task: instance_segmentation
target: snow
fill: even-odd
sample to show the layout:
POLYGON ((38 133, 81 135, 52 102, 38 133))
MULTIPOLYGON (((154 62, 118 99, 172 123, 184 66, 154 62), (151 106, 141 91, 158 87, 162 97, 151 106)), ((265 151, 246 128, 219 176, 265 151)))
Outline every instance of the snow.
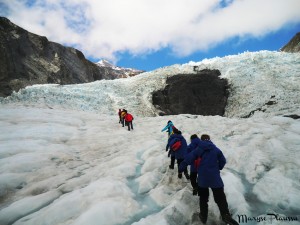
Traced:
MULTIPOLYGON (((160 131, 171 119, 189 143, 189 137, 195 133, 199 135, 206 133, 210 134, 212 140, 224 153, 227 163, 221 173, 230 210, 236 220, 240 214, 250 217, 267 217, 267 221, 249 221, 244 224, 280 224, 293 225, 300 224, 299 190, 300 186, 300 121, 284 116, 294 114, 300 115, 300 80, 300 54, 263 51, 211 59, 163 68, 127 79, 105 80, 79 85, 37 85, 26 88, 8 98, 0 98, 0 225, 31 225, 81 225, 160 224, 200 224, 194 217, 199 210, 199 198, 192 195, 191 184, 184 178, 178 180, 176 168, 171 171, 168 167, 170 161, 165 150, 167 134, 160 131), (166 78, 177 73, 193 73, 193 64, 202 68, 219 69, 223 77, 228 79, 231 85, 231 93, 226 111, 226 117, 215 116, 183 115, 158 117, 158 111, 151 105, 151 93, 164 87, 166 78), (129 132, 118 123, 117 108, 125 108, 134 115, 134 130, 129 132), (277 214, 282 218, 293 216, 299 221, 270 220, 270 213, 277 214), (250 118, 243 118, 258 107, 266 111, 256 111, 250 118), (277 104, 265 105, 269 100, 274 100, 277 104)), ((211 192, 209 206, 209 224, 221 224, 218 209, 211 192)))
POLYGON ((99 61, 95 64, 101 67, 114 67, 114 65, 107 61, 102 59, 102 60, 99 61))
POLYGON ((131 68, 127 68, 116 66, 109 62, 110 61, 104 60, 103 59, 95 63, 97 66, 102 67, 109 67, 114 70, 120 72, 119 77, 120 78, 125 75, 127 75, 124 77, 131 77, 129 76, 133 73, 137 73, 136 74, 143 72, 142 71, 135 69, 131 68))

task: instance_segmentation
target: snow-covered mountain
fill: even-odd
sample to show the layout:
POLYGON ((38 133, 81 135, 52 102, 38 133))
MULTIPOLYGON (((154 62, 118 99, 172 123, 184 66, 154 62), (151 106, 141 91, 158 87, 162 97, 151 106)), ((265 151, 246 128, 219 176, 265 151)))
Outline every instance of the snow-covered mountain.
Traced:
MULTIPOLYGON (((70 85, 37 85, 26 88, 6 98, 0 98, 0 224, 27 225, 83 225, 111 225, 130 224, 139 225, 158 224, 163 225, 200 224, 198 216, 199 208, 199 198, 192 195, 191 184, 184 178, 178 180, 176 168, 171 171, 168 167, 170 161, 165 150, 167 135, 160 131, 170 119, 181 130, 188 143, 192 134, 210 133, 212 140, 224 153, 227 163, 221 173, 230 210, 234 218, 242 224, 256 225, 300 225, 300 215, 299 195, 300 185, 299 169, 300 165, 300 122, 297 118, 300 114, 300 53, 292 53, 261 51, 210 59, 162 68, 126 79, 104 80, 86 84, 70 85), (152 92, 164 88, 168 77, 178 74, 192 74, 194 65, 204 69, 218 69, 231 85, 225 117, 192 115, 157 116, 159 112, 152 104, 152 92), (118 122, 117 112, 119 108, 125 108, 134 115, 134 130, 130 132, 123 128, 118 122)), ((208 224, 217 225, 222 224, 217 207, 211 193, 209 204, 209 215, 208 224)))
POLYGON ((104 59, 101 60, 98 62, 96 64, 101 67, 107 67, 118 68, 116 67, 112 64, 106 60, 102 60, 104 59))
POLYGON ((129 68, 119 67, 112 64, 106 60, 103 60, 103 59, 98 62, 95 64, 101 68, 104 68, 109 71, 110 79, 125 78, 131 77, 139 74, 145 72, 145 71, 135 69, 131 68, 129 68))

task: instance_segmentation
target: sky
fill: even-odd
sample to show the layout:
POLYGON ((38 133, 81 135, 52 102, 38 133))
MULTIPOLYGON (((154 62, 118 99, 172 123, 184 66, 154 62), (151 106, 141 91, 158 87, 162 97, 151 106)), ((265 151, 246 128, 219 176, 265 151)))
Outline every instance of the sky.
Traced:
MULTIPOLYGON (((300 161, 300 121, 283 115, 300 114, 300 54, 263 51, 211 59, 183 65, 175 65, 124 79, 104 80, 84 84, 70 85, 60 85, 50 84, 30 86, 7 98, 0 98, 0 225, 7 225, 154 225, 199 224, 199 200, 197 196, 193 197, 191 183, 184 177, 178 180, 176 166, 174 171, 168 168, 170 161, 165 150, 168 133, 160 131, 170 119, 189 143, 191 134, 209 134, 213 142, 221 149, 227 160, 221 175, 225 185, 224 189, 232 216, 238 221, 240 216, 261 219, 261 222, 249 221, 239 223, 245 225, 300 225, 300 177, 299 173, 300 161), (225 117, 182 114, 170 116, 157 116, 159 111, 152 106, 150 96, 153 90, 158 90, 165 86, 167 77, 181 73, 191 73, 193 64, 203 68, 220 68, 222 76, 228 80, 231 86, 225 117), (134 117, 133 124, 134 130, 130 131, 120 125, 117 113, 119 107, 126 107, 134 117), (261 111, 257 111, 249 118, 240 118, 259 107, 261 111), (286 221, 287 218, 294 218, 298 221, 286 221), (266 104, 271 98, 274 104, 266 104)), ((215 225, 221 224, 218 209, 210 193, 208 224, 215 225)))
POLYGON ((101 0, 0 0, 0 15, 6 17, 16 24, 31 32, 47 37, 51 41, 57 42, 66 46, 71 46, 81 50, 88 59, 94 62, 104 59, 109 61, 118 66, 138 69, 148 71, 169 65, 186 63, 190 61, 199 61, 205 58, 220 57, 250 51, 268 50, 277 51, 287 43, 300 29, 299 0, 187 0, 113 0, 109 1, 101 0))

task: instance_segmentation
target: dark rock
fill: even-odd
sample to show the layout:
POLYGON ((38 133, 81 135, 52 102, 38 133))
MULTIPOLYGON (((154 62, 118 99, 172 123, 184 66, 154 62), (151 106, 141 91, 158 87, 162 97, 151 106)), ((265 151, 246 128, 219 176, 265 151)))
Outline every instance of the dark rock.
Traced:
POLYGON ((269 101, 265 104, 268 105, 274 105, 278 103, 275 101, 269 101))
POLYGON ((76 49, 69 47, 65 47, 59 44, 50 41, 45 37, 39 36, 29 32, 19 27, 11 22, 6 18, 0 16, 0 97, 5 97, 16 91, 29 85, 50 83, 63 84, 73 84, 90 82, 104 78, 103 74, 106 74, 97 65, 91 62, 84 57, 83 53, 76 49))
POLYGON ((248 115, 242 116, 242 118, 249 118, 251 117, 256 113, 254 112, 263 111, 264 113, 265 109, 263 110, 262 108, 258 108, 256 109, 251 111, 248 115))
POLYGON ((296 114, 291 114, 293 115, 284 115, 284 117, 288 117, 294 119, 300 119, 300 116, 296 114))
MULTIPOLYGON (((260 112, 258 111, 264 112, 268 109, 265 109, 269 106, 275 105, 278 103, 274 100, 270 100, 263 105, 263 106, 251 111, 248 115, 243 116, 242 118, 248 118, 252 117, 255 113, 256 112, 260 112)), ((273 99, 277 96, 273 95, 272 95, 270 99, 273 99)))
POLYGON ((219 78, 220 74, 220 70, 202 70, 195 74, 181 74, 173 76, 167 79, 165 89, 154 92, 152 98, 153 105, 155 105, 161 111, 159 115, 193 114, 200 115, 218 115, 223 116, 224 114, 228 96, 228 84, 227 80, 219 78))
POLYGON ((281 51, 293 53, 298 52, 300 52, 300 32, 298 32, 282 49, 281 47, 281 51))

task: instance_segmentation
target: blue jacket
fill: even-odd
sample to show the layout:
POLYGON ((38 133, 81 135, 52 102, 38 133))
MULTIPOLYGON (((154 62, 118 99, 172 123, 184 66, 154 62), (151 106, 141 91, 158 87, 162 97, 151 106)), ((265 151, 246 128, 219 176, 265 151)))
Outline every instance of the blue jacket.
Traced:
POLYGON ((160 131, 162 132, 166 130, 167 130, 169 137, 173 132, 172 126, 173 127, 174 126, 172 122, 169 122, 166 127, 165 127, 160 131))
POLYGON ((167 148, 169 148, 169 150, 171 157, 175 157, 175 152, 172 150, 171 149, 169 144, 170 142, 174 137, 173 135, 175 134, 173 134, 169 137, 167 145, 167 148))
POLYGON ((202 159, 197 171, 198 175, 198 186, 201 187, 219 188, 224 187, 224 185, 220 175, 220 170, 222 170, 226 163, 226 160, 221 150, 214 145, 211 141, 200 141, 199 145, 197 149, 188 154, 184 161, 180 164, 179 169, 180 172, 184 170, 187 166, 192 164, 198 157, 201 157, 202 159))
MULTIPOLYGON (((192 139, 190 144, 189 144, 187 148, 187 152, 188 154, 193 151, 197 149, 200 145, 202 142, 198 137, 193 139, 192 139)), ((197 172, 197 170, 194 163, 192 163, 190 168, 190 172, 197 172)))
POLYGON ((171 150, 172 153, 172 151, 176 154, 173 155, 175 155, 175 159, 184 159, 187 154, 187 143, 184 137, 180 134, 174 134, 172 135, 171 135, 168 141, 168 145, 171 147, 176 141, 180 140, 181 142, 181 147, 177 150, 176 151, 171 150))

